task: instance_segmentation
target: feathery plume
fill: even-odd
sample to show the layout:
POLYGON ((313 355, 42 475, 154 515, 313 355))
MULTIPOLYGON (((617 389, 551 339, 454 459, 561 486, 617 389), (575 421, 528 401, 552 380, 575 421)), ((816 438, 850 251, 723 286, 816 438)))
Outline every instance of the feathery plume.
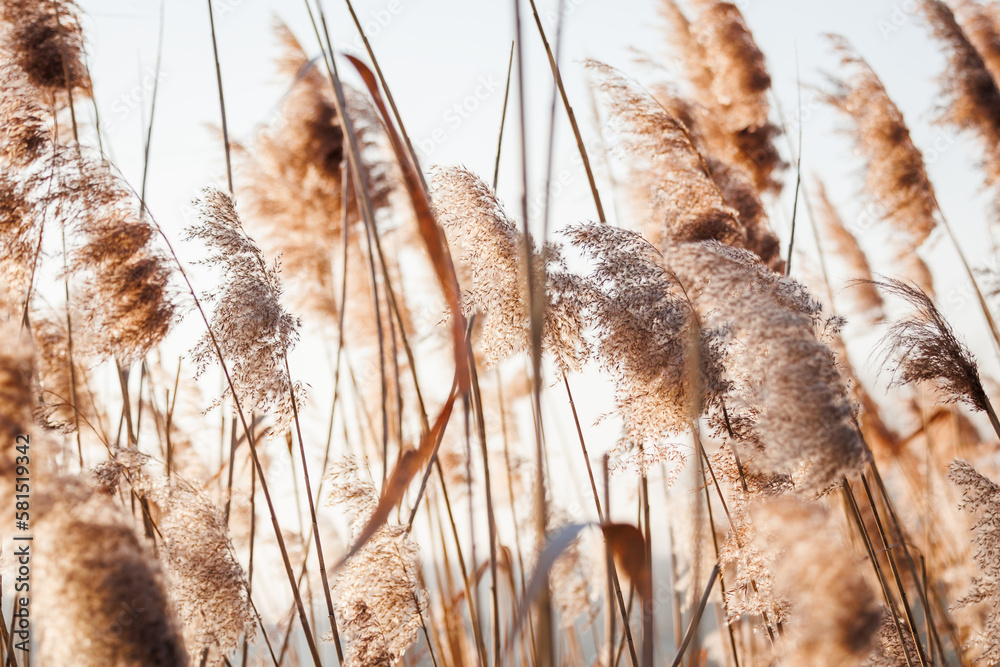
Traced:
POLYGON ((77 477, 61 480, 33 498, 34 520, 34 570, 32 574, 32 614, 45 621, 38 633, 38 662, 56 667, 103 667, 110 665, 125 667, 185 667, 188 663, 179 630, 172 615, 156 559, 141 542, 126 517, 108 497, 77 477))
POLYGON ((995 82, 1000 81, 1000 12, 993 2, 981 3, 977 0, 958 0, 956 11, 961 27, 978 54, 995 82))
POLYGON ((751 171, 737 161, 725 158, 731 153, 728 136, 721 128, 718 116, 712 109, 690 101, 677 95, 670 86, 661 85, 654 88, 654 97, 670 116, 676 118, 686 129, 695 148, 703 157, 706 169, 721 192, 724 202, 738 213, 738 221, 746 235, 745 248, 755 253, 776 272, 784 274, 784 262, 780 255, 780 245, 777 237, 770 228, 767 215, 751 171))
MULTIPOLYGON (((901 241, 894 250, 895 262, 900 265, 923 243, 936 226, 936 199, 921 153, 914 144, 901 113, 870 66, 851 47, 843 38, 830 37, 848 75, 846 80, 834 80, 835 90, 826 96, 828 102, 849 117, 853 121, 855 142, 867 159, 865 188, 881 219, 889 223, 898 234, 893 236, 901 241)), ((920 275, 905 274, 911 278, 920 275)))
POLYGON ((605 369, 614 377, 617 403, 632 439, 645 445, 688 430, 705 405, 713 403, 728 389, 720 359, 726 330, 701 330, 696 315, 677 282, 664 265, 660 253, 636 233, 604 225, 588 224, 570 227, 566 234, 572 244, 595 262, 590 278, 588 311, 592 314, 598 338, 595 352, 605 369))
POLYGON ((900 386, 925 380, 940 388, 944 402, 964 402, 977 411, 991 411, 988 399, 982 384, 975 358, 965 343, 959 340, 951 326, 928 295, 914 285, 891 279, 874 282, 883 292, 902 299, 916 309, 914 313, 892 325, 882 342, 885 349, 884 361, 893 360, 895 365, 893 385, 900 386))
POLYGON ((819 216, 822 229, 834 252, 843 259, 852 278, 858 280, 848 294, 853 300, 856 313, 864 316, 872 323, 881 321, 884 317, 884 305, 881 295, 875 285, 871 283, 872 273, 868 260, 858 241, 847 227, 833 204, 829 199, 824 184, 817 179, 816 184, 816 199, 819 205, 819 216))
POLYGON ((470 273, 465 308, 485 314, 481 338, 486 363, 493 364, 514 353, 529 349, 530 321, 527 289, 526 254, 530 251, 537 275, 547 280, 543 348, 554 356, 561 369, 578 368, 586 350, 582 334, 583 325, 578 290, 579 283, 565 268, 559 249, 549 242, 538 253, 530 236, 527 242, 515 223, 507 214, 491 188, 476 175, 462 167, 440 168, 434 175, 432 193, 436 214, 450 242, 461 246, 460 261, 470 273))
POLYGON ((29 195, 30 186, 11 172, 4 170, 0 172, 0 269, 9 289, 16 293, 23 292, 27 286, 35 266, 40 248, 40 236, 42 232, 42 222, 29 195))
POLYGON ((613 68, 595 61, 588 61, 587 66, 596 72, 599 78, 597 88, 605 93, 611 121, 630 160, 630 168, 634 181, 651 194, 650 210, 644 224, 644 235, 661 243, 714 239, 732 245, 743 245, 747 237, 736 218, 735 211, 726 205, 719 188, 713 180, 685 125, 662 106, 650 95, 613 68))
POLYGON ((976 661, 1000 662, 1000 541, 997 537, 1000 526, 1000 486, 979 473, 972 465, 965 461, 955 459, 950 466, 948 479, 962 490, 963 498, 960 508, 974 516, 972 529, 975 533, 973 541, 976 547, 974 558, 981 574, 972 580, 972 590, 958 602, 959 606, 981 603, 986 603, 988 607, 985 624, 980 635, 973 642, 983 651, 976 661))
POLYGON ((746 237, 743 247, 757 255, 761 261, 777 273, 785 273, 785 261, 781 256, 780 241, 771 228, 766 211, 750 175, 742 166, 727 163, 715 157, 709 149, 703 148, 696 138, 696 145, 706 158, 706 164, 713 179, 720 190, 726 205, 737 211, 739 224, 743 227, 746 237))
MULTIPOLYGON (((738 464, 732 440, 728 440, 724 446, 710 456, 712 470, 716 480, 721 481, 729 490, 730 529, 719 551, 719 562, 721 566, 732 565, 736 568, 734 581, 727 580, 726 608, 731 622, 743 615, 758 615, 775 625, 786 621, 788 613, 788 601, 774 594, 775 554, 772 550, 758 548, 752 511, 757 505, 778 498, 795 487, 789 474, 759 473, 738 464)), ((750 433, 743 433, 742 425, 738 423, 732 426, 740 443, 754 436, 750 433)), ((721 415, 714 413, 710 419, 722 419, 721 415)))
MULTIPOLYGON (((559 623, 562 630, 574 627, 578 620, 587 623, 593 621, 600 609, 591 601, 591 592, 600 590, 599 580, 593 583, 592 575, 596 569, 590 556, 600 547, 595 546, 594 550, 584 548, 587 534, 577 536, 569 546, 563 551, 552 565, 549 584, 554 605, 559 614, 559 623)), ((569 515, 558 509, 554 509, 548 518, 550 534, 571 523, 569 515)))
POLYGON ((79 415, 79 424, 95 423, 99 418, 94 396, 86 389, 88 370, 81 355, 75 354, 73 359, 75 376, 77 384, 76 403, 74 407, 73 375, 70 371, 69 345, 65 317, 59 317, 54 313, 47 313, 36 317, 32 322, 32 334, 35 346, 38 382, 38 417, 47 427, 64 432, 74 432, 78 422, 74 409, 79 415))
POLYGON ((739 404, 726 403, 732 414, 742 411, 751 419, 764 451, 755 463, 766 471, 780 472, 804 467, 799 488, 819 494, 835 484, 843 475, 861 467, 865 453, 852 419, 852 408, 831 349, 817 338, 817 328, 837 326, 837 320, 821 320, 819 304, 795 280, 772 273, 748 252, 713 242, 675 245, 665 255, 666 265, 672 270, 698 312, 702 326, 729 327, 732 332, 726 367, 739 404))
POLYGON ((84 37, 80 20, 80 10, 75 0, 5 0, 0 6, 0 32, 4 46, 4 58, 13 62, 25 73, 31 83, 46 100, 56 96, 63 97, 70 86, 78 94, 91 95, 91 82, 85 62, 84 37))
MULTIPOLYGON (((399 661, 405 652, 416 640, 427 605, 426 592, 417 580, 419 549, 405 526, 387 522, 342 569, 334 586, 334 594, 342 621, 342 631, 346 640, 344 665, 348 667, 386 667, 399 661)), ((356 461, 345 459, 333 467, 327 478, 333 483, 329 504, 343 507, 347 513, 355 536, 363 529, 378 503, 378 495, 373 483, 360 479, 356 461)))
POLYGON ((79 157, 68 159, 62 169, 59 186, 63 193, 54 203, 56 214, 72 221, 71 228, 81 240, 69 256, 69 271, 78 283, 74 301, 75 320, 84 325, 87 335, 85 342, 89 351, 103 357, 114 357, 126 364, 139 360, 160 343, 176 320, 177 309, 171 284, 174 272, 173 265, 156 244, 157 231, 149 219, 138 211, 136 197, 111 171, 106 162, 79 157))
POLYGON ((769 121, 770 104, 768 100, 771 84, 764 57, 736 4, 714 0, 699 0, 700 9, 692 24, 692 31, 702 47, 701 52, 707 56, 707 66, 711 73, 711 102, 705 105, 719 112, 721 124, 734 149, 726 158, 731 162, 740 164, 752 174, 758 191, 780 191, 780 183, 774 179, 774 172, 785 166, 774 144, 774 140, 781 130, 769 121))
MULTIPOLYGON (((236 146, 238 172, 237 191, 249 214, 248 222, 271 255, 281 255, 291 295, 301 307, 337 320, 338 310, 332 264, 340 259, 343 233, 346 137, 336 107, 330 82, 284 24, 277 24, 275 30, 284 50, 278 68, 292 82, 273 123, 260 129, 249 147, 236 146)), ((370 188, 369 195, 377 212, 388 207, 394 176, 389 165, 379 159, 380 123, 366 98, 350 87, 345 87, 347 106, 361 150, 370 188)), ((356 197, 351 196, 346 207, 351 265, 367 266, 364 230, 356 197)), ((360 272, 349 293, 350 300, 371 309, 369 278, 360 272)), ((354 325, 373 319, 369 316, 349 317, 354 325)))
POLYGON ((146 496, 154 505, 154 517, 162 540, 159 544, 160 558, 165 567, 170 596, 176 606, 183 630, 184 643, 191 655, 202 656, 207 652, 207 660, 201 664, 215 666, 223 664, 224 657, 236 650, 245 635, 253 636, 254 620, 247 590, 246 576, 234 553, 222 512, 207 496, 176 477, 169 481, 165 479, 144 481, 146 496))
MULTIPOLYGON (((292 388, 284 366, 284 355, 298 342, 300 321, 285 310, 280 302, 281 287, 277 265, 267 266, 261 248, 245 233, 231 196, 217 189, 208 187, 196 203, 202 223, 188 229, 188 238, 202 241, 210 252, 205 262, 222 270, 221 286, 207 294, 207 298, 217 303, 210 324, 215 340, 206 332, 191 352, 200 373, 217 361, 215 343, 219 346, 222 357, 228 364, 231 380, 244 410, 262 412, 275 411, 281 426, 292 418, 291 400, 301 401, 303 389, 298 383, 292 388)), ((229 395, 228 387, 222 399, 229 395)))
POLYGON ((870 654, 882 616, 882 609, 872 588, 861 575, 859 566, 841 531, 829 513, 822 506, 787 496, 759 505, 754 513, 756 528, 756 547, 775 554, 774 594, 789 601, 788 620, 779 648, 784 655, 780 660, 789 664, 820 664, 832 667, 858 664, 870 654))
POLYGON ((662 250, 668 243, 714 239, 745 248, 755 253, 775 271, 784 271, 778 240, 771 230, 751 173, 742 165, 721 157, 726 154, 726 143, 719 140, 718 120, 709 109, 691 104, 662 87, 655 98, 615 70, 601 63, 590 61, 587 65, 601 75, 598 87, 606 93, 611 119, 621 140, 621 148, 627 153, 637 201, 647 203, 649 208, 642 213, 642 234, 662 250))
POLYGON ((704 46, 696 38, 693 31, 692 23, 676 0, 664 0, 660 5, 660 14, 665 19, 669 32, 668 42, 677 50, 677 55, 680 59, 685 69, 686 76, 692 87, 694 94, 701 96, 711 90, 713 74, 708 65, 709 59, 704 46))
POLYGON ((945 95, 950 100, 940 119, 962 130, 969 130, 978 135, 983 152, 983 168, 986 184, 995 188, 1000 182, 1000 90, 980 55, 958 23, 951 9, 941 0, 923 0, 921 4, 935 37, 946 47, 949 57, 949 68, 941 78, 941 85, 945 95))
MULTIPOLYGON (((911 634, 907 632, 902 633, 902 643, 900 639, 900 633, 897 629, 897 623, 893 621, 892 613, 883 607, 881 620, 877 628, 875 645, 871 652, 862 663, 862 667, 901 667, 910 665, 914 659, 923 648, 916 645, 911 634)), ((898 619, 899 627, 903 627, 906 619, 898 619)))
POLYGON ((51 143, 52 139, 48 123, 48 114, 32 92, 27 77, 22 70, 9 63, 3 62, 0 66, 0 155, 12 165, 16 167, 23 167, 40 157, 51 143))

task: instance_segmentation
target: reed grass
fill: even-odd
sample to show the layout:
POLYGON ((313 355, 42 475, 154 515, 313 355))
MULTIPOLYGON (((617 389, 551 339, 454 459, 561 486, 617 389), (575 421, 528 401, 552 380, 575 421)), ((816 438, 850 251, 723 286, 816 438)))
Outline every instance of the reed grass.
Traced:
MULTIPOLYGON (((38 559, 30 602, 38 652, 15 649, 15 620, 26 602, 10 590, 16 574, 6 542, 0 564, 0 663, 7 665, 344 665, 349 667, 555 665, 972 665, 1000 661, 1000 543, 998 533, 1000 424, 990 396, 996 383, 960 330, 965 316, 934 292, 943 271, 927 251, 938 228, 949 237, 995 345, 1000 345, 989 299, 937 195, 918 143, 876 72, 841 38, 832 38, 830 56, 838 64, 819 97, 842 114, 860 159, 859 200, 874 205, 892 246, 876 254, 823 185, 839 178, 797 143, 782 151, 767 59, 739 5, 718 0, 662 1, 665 34, 682 70, 674 80, 640 79, 600 62, 562 63, 563 14, 552 30, 528 2, 546 62, 527 63, 525 7, 513 2, 514 35, 490 176, 459 166, 420 164, 396 97, 352 2, 345 3, 368 59, 342 55, 331 38, 324 2, 306 0, 312 47, 278 24, 279 72, 287 88, 275 119, 238 141, 227 118, 217 1, 207 5, 227 189, 205 188, 183 245, 172 241, 146 197, 155 117, 162 120, 159 75, 143 128, 141 184, 135 189, 88 137, 97 112, 81 11, 73 0, 7 1, 0 10, 0 487, 14 497, 28 459, 16 446, 28 436, 38 559), (560 220, 549 198, 563 122, 572 134, 598 221, 560 220), (592 140, 575 115, 567 82, 588 75, 591 99, 606 120, 608 135, 592 140), (537 217, 529 208, 529 137, 545 150, 545 207, 537 217), (535 127, 525 79, 535 64, 552 79, 545 124, 535 127), (788 275, 794 252, 797 277, 810 256, 822 268, 815 289, 788 275), (854 357, 864 345, 890 382, 872 382, 854 357), (498 189, 501 158, 513 143, 518 179, 498 189), (590 435, 598 411, 621 435, 614 443, 590 435), (808 216, 816 247, 792 243, 802 215, 808 216), (325 354, 331 382, 305 386, 325 354), (787 207, 793 223, 787 234, 770 223, 787 207), (812 199, 802 174, 822 170, 812 199), (592 167, 594 149, 607 159, 607 178, 592 167)), ((977 137, 984 184, 996 190, 1000 12, 979 0, 921 0, 924 15, 946 55, 943 120, 977 137)))

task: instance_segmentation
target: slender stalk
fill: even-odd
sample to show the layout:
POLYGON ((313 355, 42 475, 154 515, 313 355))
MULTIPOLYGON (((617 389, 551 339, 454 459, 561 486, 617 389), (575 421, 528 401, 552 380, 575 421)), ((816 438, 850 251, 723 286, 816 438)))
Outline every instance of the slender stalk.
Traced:
POLYGON ((890 591, 862 518, 855 498, 849 482, 845 477, 841 484, 841 491, 845 499, 845 503, 850 518, 854 520, 855 525, 862 538, 866 551, 875 571, 884 598, 889 608, 889 612, 908 665, 912 667, 913 662, 899 623, 899 615, 895 601, 890 591))
POLYGON ((798 103, 798 144, 796 154, 796 180, 794 196, 788 252, 785 269, 785 275, 790 275, 792 265, 799 197, 801 182, 801 160, 802 138, 801 91, 801 83, 798 73, 798 62, 796 59, 798 103))
POLYGON ((502 111, 497 142, 497 147, 492 184, 493 191, 496 192, 498 184, 500 161, 502 144, 509 97, 515 43, 512 40, 507 73, 502 111))
POLYGON ((473 404, 476 421, 476 428, 482 456, 484 469, 484 479, 490 542, 489 546, 490 554, 491 593, 493 617, 493 638, 494 666, 499 667, 501 660, 501 627, 497 585, 497 530, 492 491, 484 414, 475 357, 470 344, 468 350, 470 366, 471 382, 473 404))
MULTIPOLYGON (((582 451, 583 458, 586 466, 597 513, 600 523, 605 523, 605 514, 602 510, 596 483, 593 472, 592 467, 575 404, 567 376, 563 373, 563 380, 582 451)), ((616 567, 613 561, 609 564, 611 578, 616 594, 617 603, 623 619, 623 629, 628 645, 633 664, 638 665, 638 658, 628 620, 628 612, 625 605, 625 601, 622 593, 616 567)))
MULTIPOLYGON (((548 507, 546 495, 543 442, 540 403, 541 377, 541 341, 544 301, 544 285, 536 285, 530 246, 525 244, 528 295, 531 306, 530 326, 531 330, 532 392, 536 408, 533 414, 533 423, 535 447, 535 498, 534 517, 536 537, 536 548, 540 554, 545 548, 546 540, 548 507)), ((517 52, 518 78, 518 108, 520 125, 521 191, 521 207, 524 236, 528 237, 529 218, 528 211, 528 169, 525 67, 520 3, 513 0, 517 52)), ((553 625, 551 601, 547 581, 536 601, 536 609, 538 629, 535 651, 537 663, 543 667, 553 667, 556 663, 556 646, 553 640, 553 625)))
POLYGON ((217 41, 212 0, 207 0, 215 68, 220 108, 226 165, 227 183, 229 192, 234 194, 231 158, 231 147, 229 138, 228 125, 220 62, 217 41))
MULTIPOLYGON (((642 667, 653 667, 654 655, 654 601, 649 599, 643 599, 641 605, 642 631, 642 667)), ((650 569, 650 577, 652 573, 652 540, 650 514, 648 480, 647 475, 643 473, 640 480, 640 484, 642 504, 642 522, 644 527, 645 545, 645 561, 650 569)))
POLYGON ((681 664, 685 652, 695 634, 701 618, 704 612, 708 599, 715 584, 715 581, 719 574, 719 566, 717 562, 711 571, 708 582, 698 606, 690 622, 672 663, 672 667, 677 667, 681 664))
POLYGON ((302 465, 302 469, 311 522, 311 533, 314 539, 322 586, 326 603, 335 646, 340 663, 344 660, 339 631, 334 612, 334 608, 318 524, 304 443, 295 394, 289 367, 287 351, 283 351, 283 358, 293 411, 293 417, 302 465))
MULTIPOLYGON (((606 222, 606 218, 587 151, 574 113, 565 90, 557 60, 553 53, 546 36, 534 0, 529 0, 537 28, 548 58, 553 77, 572 129, 588 180, 600 223, 606 222)), ((563 16, 561 1, 560 4, 559 18, 561 22, 563 16)), ((554 131, 549 134, 554 135, 554 131)))
MULTIPOLYGON (((611 609, 621 597, 620 587, 615 585, 614 581, 615 575, 615 569, 613 556, 609 542, 605 540, 605 553, 607 573, 607 601, 606 622, 607 626, 606 637, 606 643, 608 652, 606 665, 609 667, 613 664, 614 658, 617 612, 611 609)), ((602 460, 603 464, 603 477, 605 506, 610 512, 610 482, 608 460, 609 455, 605 454, 602 460)), ((624 627, 628 627, 627 617, 624 619, 624 627)), ((602 517, 601 522, 605 523, 602 517)))
MULTIPOLYGON (((877 531, 899 594, 908 628, 913 639, 919 663, 923 667, 927 664, 914 617, 902 580, 900 576, 893 551, 894 546, 889 543, 870 488, 867 480, 863 474, 861 480, 869 505, 876 523, 877 531)), ((915 578, 914 583, 919 586, 919 580, 915 578)))

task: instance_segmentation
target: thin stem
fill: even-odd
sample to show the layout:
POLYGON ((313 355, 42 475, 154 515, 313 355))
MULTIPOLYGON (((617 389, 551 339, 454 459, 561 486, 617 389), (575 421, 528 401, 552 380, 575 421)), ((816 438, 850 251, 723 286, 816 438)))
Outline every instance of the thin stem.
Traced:
POLYGON ((303 470, 303 475, 311 522, 311 532, 314 537, 316 551, 323 590, 337 655, 340 662, 344 660, 339 631, 335 616, 331 593, 319 530, 307 460, 301 428, 294 386, 292 382, 286 349, 283 354, 284 363, 293 412, 293 417, 303 470))
POLYGON ((715 581, 719 574, 719 566, 717 562, 713 567, 707 584, 701 599, 695 613, 691 619, 680 646, 679 646, 671 667, 677 667, 681 664, 685 652, 695 634, 701 618, 704 612, 708 599, 715 584, 715 581))
POLYGON ((854 521, 857 529, 862 538, 868 557, 874 568, 883 596, 886 601, 901 646, 908 665, 912 667, 913 662, 899 623, 899 616, 895 601, 891 594, 861 515, 855 497, 846 476, 842 481, 841 491, 845 499, 849 515, 854 521))
MULTIPOLYGON (((537 28, 547 55, 552 74, 573 132, 586 174, 600 222, 606 222, 606 218, 587 151, 572 107, 569 102, 561 76, 557 60, 553 53, 546 36, 534 0, 529 0, 537 28)), ((560 24, 564 12, 559 11, 560 24)))
POLYGON ((211 0, 207 0, 210 24, 214 60, 220 108, 225 155, 228 190, 234 194, 234 189, 231 160, 231 148, 229 139, 228 126, 221 70, 214 19, 214 12, 211 0))

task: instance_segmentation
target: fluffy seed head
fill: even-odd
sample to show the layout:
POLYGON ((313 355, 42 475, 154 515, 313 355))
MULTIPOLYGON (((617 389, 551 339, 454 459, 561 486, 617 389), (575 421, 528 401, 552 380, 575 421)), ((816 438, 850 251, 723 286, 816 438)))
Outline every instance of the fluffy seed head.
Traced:
POLYGON ((941 117, 942 121, 964 130, 968 130, 977 135, 983 151, 983 167, 986 183, 993 188, 1000 183, 1000 91, 982 57, 958 22, 949 6, 939 0, 923 0, 921 6, 930 24, 934 35, 947 51, 949 59, 948 68, 941 80, 942 89, 949 102, 941 117))
POLYGON ((975 660, 994 663, 1000 660, 1000 590, 1000 492, 1000 486, 979 473, 972 465, 965 461, 955 460, 950 467, 948 478, 963 491, 963 500, 960 508, 975 517, 972 528, 975 534, 973 541, 976 547, 974 558, 981 574, 972 580, 972 590, 958 602, 959 606, 985 602, 988 606, 987 619, 980 635, 973 640, 983 653, 975 660))
POLYGON ((747 236, 737 221, 735 211, 726 205, 719 189, 708 173, 706 164, 697 150, 685 125, 656 102, 654 98, 616 70, 602 63, 589 61, 587 66, 597 73, 599 90, 604 92, 611 121, 629 160, 632 181, 650 194, 650 208, 643 226, 645 236, 660 239, 661 243, 715 239, 731 245, 743 245, 747 236))
POLYGON ((54 95, 65 96, 68 85, 74 89, 74 94, 90 95, 91 83, 85 61, 84 37, 80 21, 80 9, 74 0, 6 0, 0 7, 0 28, 2 32, 5 56, 14 62, 27 76, 30 82, 47 99, 54 95))
POLYGON ((716 402, 728 387, 719 361, 725 330, 702 330, 695 313, 676 280, 665 267, 658 251, 635 233, 605 225, 589 224, 571 227, 566 233, 571 243, 596 263, 589 277, 588 308, 599 339, 595 354, 601 364, 615 379, 618 407, 624 416, 631 438, 648 446, 659 440, 688 430, 705 405, 716 402))
POLYGON ((775 560, 775 594, 789 601, 788 619, 779 649, 784 654, 780 660, 789 664, 820 664, 834 667, 856 665, 871 652, 882 615, 875 591, 862 576, 857 557, 849 547, 837 523, 822 506, 786 496, 755 508, 757 546, 777 554, 775 560))
POLYGON ((848 228, 827 195, 826 189, 822 182, 817 180, 816 188, 820 222, 826 239, 830 244, 834 253, 844 260, 851 277, 857 281, 847 295, 852 298, 856 312, 872 322, 880 321, 884 317, 882 297, 875 285, 869 282, 872 278, 872 272, 867 258, 858 241, 848 228))
POLYGON ((259 246, 245 233, 231 196, 210 187, 196 203, 202 223, 188 230, 188 238, 203 241, 210 254, 204 262, 221 270, 222 284, 205 296, 217 304, 210 320, 215 341, 206 333, 191 352, 200 372, 218 361, 216 343, 228 367, 235 391, 245 411, 276 412, 280 425, 288 424, 293 412, 290 400, 301 400, 302 386, 290 387, 285 367, 285 355, 298 341, 300 322, 280 305, 281 287, 277 265, 268 265, 259 246))
POLYGON ((110 497, 98 492, 81 479, 61 479, 33 499, 34 539, 31 606, 34 617, 45 621, 38 630, 38 657, 40 664, 88 667, 186 667, 188 661, 179 629, 173 617, 155 556, 147 549, 131 526, 130 517, 124 516, 110 497))
POLYGON ((160 558, 165 567, 170 596, 176 606, 182 625, 185 644, 191 654, 199 656, 208 651, 207 665, 222 665, 224 656, 233 654, 245 635, 253 636, 254 620, 247 591, 246 576, 234 553, 222 512, 208 497, 175 477, 171 480, 162 479, 147 482, 147 496, 154 505, 154 516, 161 540, 158 544, 160 558))
MULTIPOLYGON (((401 659, 404 653, 416 640, 427 605, 426 592, 417 579, 419 549, 405 526, 390 523, 383 526, 342 569, 334 586, 334 598, 337 602, 343 634, 346 640, 344 664, 349 667, 388 667, 401 659)), ((357 464, 353 459, 346 459, 335 466, 328 477, 332 483, 330 504, 340 506, 348 513, 355 536, 362 530, 378 502, 378 495, 373 484, 359 476, 357 464)))
POLYGON ((685 290, 698 313, 703 326, 731 328, 732 334, 725 365, 734 388, 727 406, 733 414, 743 413, 754 422, 754 429, 764 449, 759 464, 768 472, 783 472, 802 467, 800 489, 817 494, 834 485, 842 475, 859 468, 864 459, 864 451, 852 419, 851 405, 830 348, 817 338, 818 330, 838 323, 820 318, 820 306, 797 281, 772 273, 748 252, 712 242, 696 244, 677 244, 665 254, 666 263, 685 290))
POLYGON ((916 310, 910 315, 894 323, 884 338, 885 361, 894 360, 894 384, 900 386, 921 381, 931 382, 941 390, 943 400, 950 402, 962 401, 979 411, 987 410, 988 400, 980 378, 977 363, 971 351, 957 336, 951 326, 928 295, 914 285, 890 279, 874 283, 884 292, 902 299, 916 310))
POLYGON ((578 367, 586 349, 582 336, 583 322, 577 295, 577 281, 565 270, 559 250, 554 244, 547 244, 538 253, 531 238, 525 239, 515 222, 509 217, 489 186, 473 173, 461 167, 439 169, 435 174, 432 190, 436 214, 451 243, 461 247, 459 259, 469 275, 464 301, 469 311, 482 313, 484 317, 481 340, 487 362, 492 364, 514 353, 529 349, 531 330, 526 264, 528 252, 532 255, 537 284, 546 279, 546 303, 543 330, 543 346, 563 369, 578 367))
POLYGON ((897 256, 908 255, 923 242, 936 226, 935 214, 936 208, 935 196, 920 152, 914 144, 901 113, 870 66, 841 38, 833 37, 832 41, 847 74, 847 79, 835 80, 836 89, 826 97, 829 102, 852 119, 856 144, 867 159, 865 188, 881 215, 908 243, 897 250, 897 256))
POLYGON ((770 106, 768 99, 771 83, 765 60, 750 31, 740 10, 735 4, 713 0, 699 0, 700 11, 692 23, 692 29, 707 58, 707 65, 711 73, 711 104, 706 104, 720 113, 724 129, 729 136, 734 149, 730 159, 746 167, 754 177, 758 190, 779 190, 780 186, 772 174, 785 166, 773 142, 781 131, 769 121, 770 106))

